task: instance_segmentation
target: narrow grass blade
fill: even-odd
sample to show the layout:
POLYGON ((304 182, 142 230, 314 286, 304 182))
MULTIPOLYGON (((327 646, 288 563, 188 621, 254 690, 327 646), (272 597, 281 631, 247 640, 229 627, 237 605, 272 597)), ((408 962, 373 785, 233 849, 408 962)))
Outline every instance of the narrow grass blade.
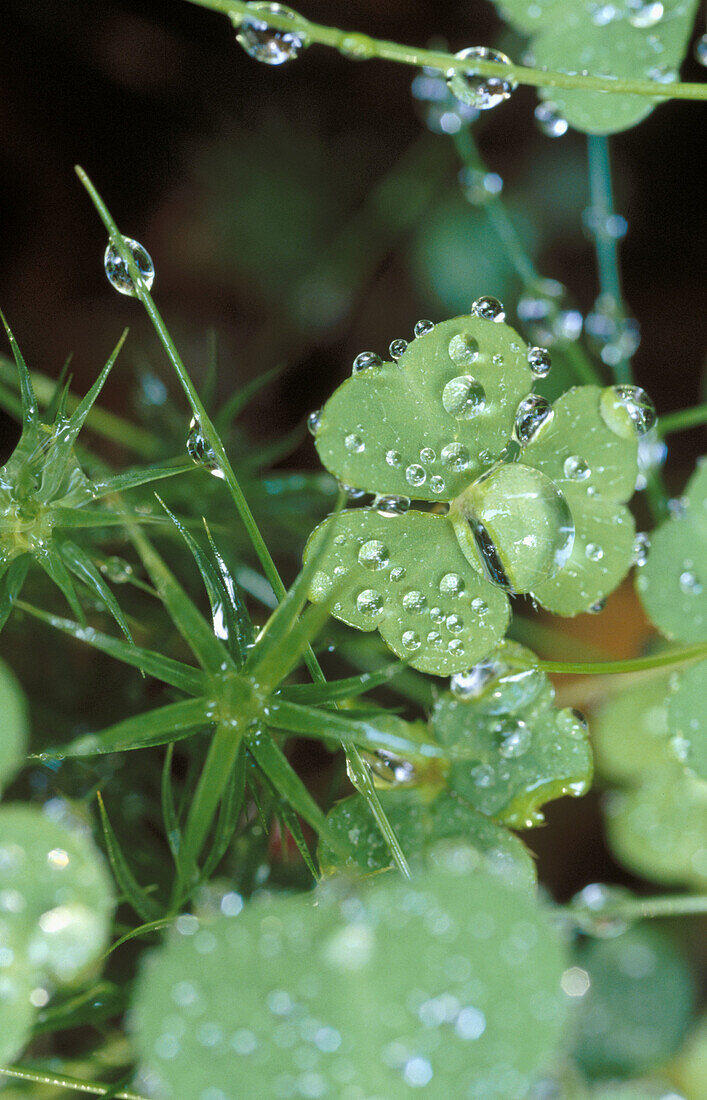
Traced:
POLYGON ((132 637, 121 608, 115 596, 89 556, 79 545, 69 540, 63 540, 58 546, 65 563, 69 569, 89 590, 96 597, 103 602, 129 642, 132 643, 132 637))
POLYGON ((176 866, 179 868, 179 852, 181 841, 181 835, 174 801, 171 771, 174 748, 174 743, 170 743, 167 747, 161 778, 161 805, 166 837, 176 866))
POLYGON ((60 372, 55 382, 53 391, 45 410, 45 419, 52 424, 60 414, 65 415, 69 400, 72 377, 68 373, 73 356, 69 354, 63 364, 60 372))
POLYGON ((329 617, 331 600, 319 604, 311 606, 292 626, 288 633, 282 637, 278 646, 269 648, 264 658, 253 667, 252 673, 265 692, 271 691, 291 673, 310 649, 311 643, 321 631, 329 617))
POLYGON ((245 748, 241 745, 225 791, 221 800, 210 851, 201 871, 201 877, 205 882, 211 877, 227 850, 236 828, 243 804, 245 785, 246 753, 245 748))
POLYGON ((102 958, 105 959, 117 949, 125 943, 135 938, 164 930, 174 923, 174 917, 165 917, 150 921, 145 923, 129 931, 113 942, 102 958))
POLYGON ((0 578, 0 630, 2 630, 10 615, 25 581, 31 560, 30 555, 22 555, 11 562, 0 578))
POLYGON ((71 415, 67 427, 67 442, 74 443, 92 407, 97 399, 110 372, 123 346, 128 334, 128 329, 125 329, 109 358, 96 380, 71 415))
POLYGON ((243 667, 254 640, 254 632, 253 625, 240 592, 238 585, 215 544, 206 520, 203 521, 209 543, 213 556, 231 612, 233 622, 231 634, 231 652, 239 668, 243 667))
POLYGON ((214 416, 214 425, 221 435, 226 435, 236 418, 256 395, 283 372, 284 365, 279 365, 259 375, 232 393, 214 416))
POLYGON ((96 509, 85 507, 58 506, 51 509, 54 527, 83 529, 84 528, 126 526, 130 524, 164 524, 162 517, 150 516, 138 511, 112 511, 96 509))
POLYGON ((195 468, 191 460, 185 460, 178 458, 170 464, 155 465, 146 467, 138 467, 124 471, 118 474, 95 480, 92 485, 94 498, 97 499, 110 494, 123 492, 138 486, 189 472, 193 472, 195 468))
POLYGON ((90 756, 141 749, 180 740, 213 723, 212 704, 202 697, 169 704, 121 721, 97 733, 82 736, 65 745, 45 750, 41 755, 41 759, 54 758, 59 759, 90 756))
POLYGON ((279 812, 281 820, 280 827, 284 834, 285 829, 290 833, 305 865, 317 882, 320 877, 318 871, 308 847, 299 820, 289 806, 281 806, 279 812))
POLYGON ((99 791, 97 797, 108 858, 118 886, 139 917, 144 921, 152 921, 161 915, 161 909, 154 899, 149 896, 136 880, 123 854, 109 820, 101 794, 99 791))
POLYGON ((84 612, 79 600, 71 577, 63 560, 55 546, 50 546, 46 553, 37 559, 40 565, 65 597, 73 613, 83 625, 86 621, 84 612))
POLYGON ((37 401, 27 367, 21 352, 13 334, 2 312, 0 312, 0 317, 9 341, 19 376, 22 405, 22 418, 24 423, 28 424, 38 419, 39 412, 37 401))
POLYGON ((329 839, 329 830, 325 815, 270 734, 264 729, 247 736, 247 748, 280 797, 286 800, 290 805, 320 836, 325 835, 329 839))
POLYGON ((318 684, 305 684, 289 685, 280 689, 279 697, 291 702, 309 705, 323 705, 353 698, 388 683, 406 667, 402 662, 392 662, 378 672, 366 673, 339 680, 318 684))
POLYGON ((202 695, 206 688, 206 678, 201 671, 154 651, 130 644, 70 620, 56 616, 18 600, 18 606, 35 617, 81 642, 88 644, 114 658, 139 669, 147 674, 191 695, 202 695))
POLYGON ((55 1033, 88 1025, 95 1026, 105 1020, 119 1016, 125 1011, 129 997, 128 989, 119 987, 112 982, 102 981, 77 994, 47 1008, 40 1012, 32 1030, 32 1037, 55 1033))

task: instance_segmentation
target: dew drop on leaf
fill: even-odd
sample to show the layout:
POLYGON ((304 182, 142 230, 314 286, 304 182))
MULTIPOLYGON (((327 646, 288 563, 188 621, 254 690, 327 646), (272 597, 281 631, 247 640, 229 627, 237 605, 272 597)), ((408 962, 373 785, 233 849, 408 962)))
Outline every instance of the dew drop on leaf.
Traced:
POLYGON ((404 339, 400 338, 392 341, 389 347, 389 353, 392 359, 397 361, 404 353, 408 346, 408 342, 404 339))
POLYGON ((374 507, 380 514, 388 517, 405 514, 409 509, 411 503, 408 497, 389 495, 377 495, 374 501, 374 507))
POLYGON ((432 332, 435 327, 434 322, 427 320, 419 320, 414 327, 414 334, 415 338, 419 338, 432 332))
POLYGON ((707 67, 707 34, 704 34, 699 37, 695 43, 693 54, 697 62, 704 67, 707 67))
POLYGON ((379 592, 373 589, 365 589, 357 595, 357 608, 360 613, 373 619, 383 612, 384 603, 383 598, 379 592))
POLYGON ((551 423, 554 415, 553 409, 545 398, 536 394, 531 394, 518 405, 514 427, 514 436, 519 444, 524 445, 535 439, 543 428, 551 423))
POLYGON ((691 569, 686 569, 680 574, 679 581, 681 590, 687 595, 699 595, 702 591, 702 585, 695 572, 691 569))
POLYGON ((276 15, 295 22, 299 19, 291 9, 278 3, 268 2, 249 3, 249 14, 244 17, 238 29, 237 40, 248 55, 258 61, 271 66, 278 66, 296 58, 300 50, 309 45, 306 36, 301 29, 289 31, 277 30, 267 24, 267 14, 276 15))
POLYGON ((465 583, 462 577, 458 573, 451 572, 444 575, 441 580, 439 586, 440 594, 444 596, 461 596, 465 588, 465 583))
POLYGON ((344 440, 345 449, 351 453, 362 453, 365 449, 365 444, 361 436, 357 433, 349 433, 344 440))
POLYGON ((587 462, 581 456, 575 455, 571 455, 565 460, 563 468, 565 477, 571 480, 578 481, 586 481, 591 475, 591 470, 587 462))
POLYGON ((437 494, 442 494, 445 490, 446 484, 443 478, 439 475, 434 475, 430 480, 430 487, 433 492, 437 494))
POLYGON ((100 569, 104 576, 113 583, 127 583, 133 575, 133 568, 131 564, 121 557, 113 556, 107 559, 101 564, 100 569))
POLYGON ((592 605, 588 608, 587 613, 595 615, 601 613, 606 607, 607 600, 608 599, 604 598, 597 601, 592 605))
POLYGON ((400 452, 396 450, 388 450, 386 454, 386 463, 392 467, 399 467, 402 463, 402 456, 400 452))
MULTIPOLYGON (((127 266, 114 244, 110 241, 104 254, 104 265, 107 277, 112 286, 121 294, 128 296, 137 297, 137 291, 127 266)), ((153 261, 144 247, 135 240, 125 237, 123 241, 129 250, 137 268, 141 284, 148 292, 153 285, 155 273, 153 261)))
POLYGON ((413 487, 420 487, 426 482, 426 472, 423 467, 418 464, 411 464, 406 468, 405 477, 407 483, 413 487))
POLYGON ((382 359, 377 353, 369 351, 365 351, 357 355, 353 362, 352 369, 353 374, 359 373, 382 366, 382 359))
POLYGON ((664 15, 664 4, 658 0, 626 0, 626 6, 628 10, 628 20, 631 25, 639 29, 648 29, 657 25, 662 19, 664 15))
POLYGON ((366 568, 375 571, 383 569, 389 564, 390 559, 387 547, 379 540, 369 540, 362 545, 359 551, 358 558, 359 563, 366 568))
POLYGON ((651 399, 641 387, 623 384, 605 388, 600 399, 600 411, 606 425, 618 435, 624 438, 633 438, 644 435, 652 428, 656 420, 656 411, 651 399))
POLYGON ((470 367, 479 355, 479 349, 478 342, 472 337, 466 334, 462 333, 454 336, 449 343, 448 352, 451 360, 459 367, 470 367))
POLYGON ((622 917, 611 915, 610 908, 633 898, 631 892, 625 888, 601 883, 591 883, 575 895, 570 902, 573 916, 582 932, 596 938, 613 938, 622 934, 629 928, 629 922, 622 917))
POLYGON ((589 542, 585 548, 585 555, 589 561, 596 562, 600 561, 603 557, 603 548, 597 544, 589 542))
POLYGON ((648 534, 644 532, 638 532, 635 538, 633 549, 633 564, 639 567, 643 566, 647 563, 650 546, 650 538, 648 534))
POLYGON ((482 296, 473 302, 469 313, 474 316, 499 323, 505 321, 505 311, 501 302, 497 299, 491 296, 482 296))
POLYGON ((445 411, 457 420, 463 420, 470 419, 484 409, 486 396, 482 384, 468 374, 454 378, 445 385, 442 395, 442 401, 445 411))
POLYGON ((427 602, 426 598, 422 592, 413 589, 406 592, 403 597, 403 608, 409 612, 420 614, 425 610, 427 602))
POLYGON ((413 652, 420 648, 421 640, 419 636, 415 631, 407 630, 402 634, 402 643, 404 648, 409 652, 413 652))
MULTIPOLYGON (((513 78, 504 78, 496 76, 481 76, 471 65, 462 72, 452 69, 448 71, 446 79, 449 89, 458 100, 479 110, 489 110, 508 99, 518 84, 513 78)), ((499 51, 480 46, 467 48, 454 55, 461 61, 489 61, 507 65, 511 64, 510 59, 499 51)))
POLYGON ((313 437, 315 438, 320 426, 322 414, 321 409, 311 412, 307 419, 307 424, 308 430, 313 437))
POLYGON ((545 378, 549 374, 551 367, 551 359, 549 351, 544 347, 533 346, 528 349, 527 358, 533 376, 537 378, 545 378))

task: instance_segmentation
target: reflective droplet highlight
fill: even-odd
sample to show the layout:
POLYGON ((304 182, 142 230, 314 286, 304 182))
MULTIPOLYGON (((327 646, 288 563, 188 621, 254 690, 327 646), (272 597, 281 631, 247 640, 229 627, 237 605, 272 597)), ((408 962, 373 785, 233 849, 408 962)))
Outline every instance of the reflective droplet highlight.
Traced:
POLYGON ((591 475, 591 470, 585 459, 578 455, 570 455, 565 461, 563 467, 565 478, 576 481, 586 481, 591 475))
POLYGON ((381 515, 389 517, 404 514, 409 510, 411 502, 408 497, 392 495, 377 495, 374 501, 374 506, 381 515))
POLYGON ((567 120, 560 114, 559 110, 555 104, 549 101, 538 103, 534 111, 534 117, 538 128, 546 137, 557 138, 564 136, 567 132, 569 127, 567 120))
POLYGON ((455 472, 461 472, 468 468, 470 461, 470 455, 468 449, 461 443, 456 442, 444 446, 441 451, 440 457, 443 464, 449 469, 455 472))
POLYGON ((414 327, 414 334, 415 338, 420 338, 432 332, 435 326, 433 321, 428 320, 419 320, 414 327))
POLYGON ((501 302, 497 299, 491 296, 482 296, 473 302, 470 311, 471 315, 492 321, 500 323, 505 320, 505 311, 501 302))
POLYGON ((479 354, 479 349, 478 342, 472 337, 464 333, 456 335, 452 338, 449 344, 448 351, 450 358, 458 367, 469 367, 475 362, 479 354))
POLYGON ((644 532, 640 532, 636 534, 633 547, 633 564, 640 568, 647 563, 650 546, 650 538, 648 534, 644 532))
POLYGON ((262 63, 272 66, 278 66, 295 59, 300 51, 308 45, 306 36, 302 29, 284 30, 277 30, 268 24, 267 19, 268 14, 283 17, 294 22, 298 22, 298 16, 289 8, 278 3, 268 2, 249 3, 249 14, 243 18, 236 37, 238 42, 249 56, 262 63))
POLYGON ((384 602, 380 593, 373 589, 365 589, 358 594, 356 602, 358 611, 367 617, 374 618, 382 613, 384 606, 384 602))
POLYGON ((382 358, 374 352, 369 351, 365 351, 357 355, 353 362, 352 369, 352 373, 355 374, 368 370, 374 369, 382 365, 382 358))
MULTIPOLYGON (((479 110, 489 110, 508 99, 517 86, 517 82, 512 77, 506 78, 495 76, 481 76, 471 64, 462 73, 450 68, 446 77, 449 89, 458 100, 479 110)), ((461 61, 489 61, 511 66, 510 58, 499 51, 485 47, 479 46, 464 49, 454 56, 461 61)))
POLYGON ((404 339, 400 338, 392 341, 389 347, 389 353, 392 359, 397 361, 404 353, 407 349, 409 343, 404 339))
POLYGON ((485 408, 485 392, 481 383, 469 375, 462 375, 454 378, 445 385, 442 394, 442 403, 446 412, 457 420, 465 420, 470 419, 485 408))
POLYGON ((545 398, 536 394, 531 394, 519 404, 516 414, 514 429, 514 436, 519 444, 524 445, 530 442, 537 437, 541 430, 551 422, 554 416, 553 409, 545 398))
MULTIPOLYGON (((138 293, 127 266, 113 243, 109 242, 104 255, 104 266, 107 277, 112 286, 121 294, 128 296, 136 297, 138 293)), ((150 256, 143 246, 134 240, 126 237, 124 241, 137 268, 141 286, 149 291, 153 285, 155 273, 154 265, 150 256)))
POLYGON ((628 9, 628 20, 631 25, 639 29, 648 29, 657 25, 662 19, 664 15, 664 4, 658 0, 626 0, 626 5, 628 9))
POLYGON ((200 423, 194 417, 190 423, 186 444, 187 452, 194 463, 210 470, 218 469, 218 462, 214 451, 203 433, 200 423))
POLYGON ((600 401, 600 411, 606 425, 618 435, 628 439, 646 434, 656 422, 656 410, 651 400, 643 388, 631 385, 623 384, 606 388, 602 393, 600 401))
POLYGON ((362 453, 365 449, 365 444, 361 436, 357 433, 349 433, 344 440, 344 444, 347 450, 351 453, 362 453))
POLYGON ((390 563, 390 557, 387 547, 379 540, 369 540, 362 545, 359 551, 358 558, 359 564, 368 569, 375 571, 383 569, 390 563))
POLYGON ((307 426, 308 430, 313 437, 315 437, 321 425, 322 413, 322 409, 316 410, 309 414, 307 421, 307 426))
POLYGON ((544 378, 549 374, 551 367, 551 359, 549 351, 545 348, 537 346, 533 346, 528 349, 527 358, 533 376, 537 378, 544 378))
POLYGON ((405 475, 407 483, 413 487, 421 487, 425 483, 427 475, 423 467, 418 464, 411 464, 406 468, 405 475))

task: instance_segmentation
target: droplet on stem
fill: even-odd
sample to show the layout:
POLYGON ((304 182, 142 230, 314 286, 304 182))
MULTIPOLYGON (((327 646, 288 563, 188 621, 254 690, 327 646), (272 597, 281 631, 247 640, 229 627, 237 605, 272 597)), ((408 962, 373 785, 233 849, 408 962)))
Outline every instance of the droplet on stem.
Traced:
MULTIPOLYGON (((137 297, 138 292, 129 271, 128 266, 113 243, 109 242, 106 248, 104 256, 104 265, 107 277, 112 286, 120 293, 127 296, 137 297)), ((145 289, 149 291, 153 285, 155 273, 153 261, 148 253, 140 243, 132 239, 125 237, 124 242, 130 253, 138 271, 140 282, 145 289)))
POLYGON ((294 11, 282 4, 270 2, 256 2, 248 5, 249 12, 240 23, 237 35, 237 41, 249 56, 262 63, 272 66, 278 66, 296 58, 301 50, 309 44, 305 32, 300 28, 289 30, 278 30, 268 24, 267 15, 274 15, 295 22, 301 21, 294 11))
MULTIPOLYGON (((449 88, 457 99, 479 110, 491 109, 508 99, 518 84, 512 77, 506 78, 498 76, 481 76, 474 68, 472 64, 462 72, 452 69, 448 71, 446 79, 449 88)), ((488 61, 511 66, 511 61, 507 56, 499 51, 480 46, 465 49, 457 53, 456 58, 463 61, 488 61)))
POLYGON ((209 470, 218 470, 218 462, 214 451, 203 432, 200 423, 195 417, 191 419, 186 445, 187 452, 194 463, 203 466, 209 470))

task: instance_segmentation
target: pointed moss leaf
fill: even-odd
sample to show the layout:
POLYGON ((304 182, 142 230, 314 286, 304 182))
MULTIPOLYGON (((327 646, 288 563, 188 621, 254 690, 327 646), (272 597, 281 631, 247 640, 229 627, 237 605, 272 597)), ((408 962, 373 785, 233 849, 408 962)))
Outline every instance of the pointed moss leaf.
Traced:
POLYGON ((671 640, 695 642, 707 641, 707 462, 703 461, 690 481, 678 511, 653 533, 647 562, 637 575, 636 587, 647 614, 663 635, 671 640))
POLYGON ((672 747, 687 766, 702 780, 707 780, 707 660, 697 663, 681 673, 674 692, 668 703, 668 723, 672 747))
POLYGON ((574 543, 567 562, 554 576, 535 585, 532 593, 540 603, 555 614, 570 616, 586 611, 616 588, 631 567, 635 529, 631 515, 622 505, 633 493, 637 472, 637 437, 631 432, 621 436, 612 430, 601 415, 600 406, 603 391, 598 386, 572 388, 554 403, 552 421, 523 449, 521 461, 540 470, 553 480, 562 493, 569 507, 574 525, 574 543))
MULTIPOLYGON (((553 0, 532 4, 527 0, 498 0, 499 10, 522 30, 533 34, 530 48, 536 67, 569 72, 586 71, 593 75, 623 78, 652 79, 661 83, 677 80, 679 67, 684 57, 699 0, 665 0, 659 5, 609 5, 578 3, 574 0, 553 0), (646 14, 641 26, 640 8, 661 8, 663 14, 654 20, 646 14)), ((644 96, 611 94, 573 89, 546 88, 542 95, 555 104, 559 113, 576 129, 589 133, 614 133, 634 126, 650 113, 657 101, 644 96)))
POLYGON ((545 675, 535 669, 508 670, 508 660, 534 659, 534 655, 515 643, 505 642, 488 662, 489 675, 482 691, 461 699, 447 692, 439 697, 431 719, 436 736, 443 744, 468 751, 472 759, 451 763, 448 779, 449 788, 483 813, 515 828, 530 828, 543 820, 540 808, 547 802, 566 794, 579 797, 589 789, 592 776, 592 757, 584 719, 569 708, 559 710, 554 707, 554 689, 545 675))
POLYGON ((589 976, 589 986, 583 997, 577 998, 575 1058, 589 1078, 621 1077, 648 1071, 666 1061, 681 1045, 691 1021, 694 998, 694 988, 687 962, 669 935, 660 928, 644 923, 615 938, 582 940, 575 951, 574 964, 589 976))
MULTIPOLYGON (((440 841, 452 839, 462 840, 476 850, 484 866, 489 872, 531 891, 536 883, 535 867, 531 856, 521 841, 507 829, 495 823, 450 793, 443 791, 432 797, 425 790, 413 789, 380 791, 380 801, 404 851, 416 860, 424 861, 430 849, 440 841)), ((346 856, 344 865, 355 866, 368 873, 391 867, 390 854, 368 806, 361 796, 357 794, 338 802, 327 817, 330 830, 339 838, 346 856)), ((323 870, 335 870, 342 866, 342 859, 324 843, 319 844, 319 859, 323 870)))
POLYGON ((0 792, 10 781, 19 767, 25 754, 29 733, 29 716, 27 702, 21 687, 9 667, 0 660, 0 792))
POLYGON ((668 691, 667 677, 645 678, 634 686, 626 688, 597 711, 592 722, 592 741, 597 769, 602 777, 620 785, 640 783, 647 769, 675 762, 675 755, 669 741, 666 702, 668 691))
POLYGON ((523 341, 509 326, 482 318, 463 316, 437 324, 433 330, 413 340, 398 361, 359 372, 344 382, 324 406, 315 441, 322 463, 343 483, 373 492, 429 500, 451 500, 500 456, 509 441, 518 404, 532 388, 532 378, 523 341))
POLYGON ((615 856, 622 865, 647 879, 666 884, 682 884, 705 890, 707 883, 707 782, 691 776, 680 763, 653 769, 637 789, 612 794, 606 809, 608 839, 615 856))
POLYGON ((344 1097, 355 1081, 356 1095, 402 1100, 418 1087, 431 1097, 483 1096, 485 1100, 522 1100, 535 1073, 558 1044, 565 1011, 559 982, 565 960, 559 938, 539 905, 524 891, 510 888, 470 860, 457 848, 442 866, 417 876, 412 884, 388 875, 354 889, 330 884, 311 896, 279 897, 249 905, 237 916, 184 924, 183 932, 175 931, 142 971, 134 1003, 133 1031, 142 1066, 166 1100, 276 1096, 283 1082, 301 1094, 344 1097), (233 996, 234 973, 238 975, 238 997, 233 996), (499 1072, 499 1050, 503 1050, 503 1072, 499 1072))
POLYGON ((335 533, 313 579, 310 594, 313 603, 333 597, 332 615, 361 630, 379 630, 383 639, 397 655, 421 671, 444 675, 465 669, 486 655, 503 635, 508 624, 509 607, 506 595, 471 566, 462 552, 450 520, 446 516, 412 511, 400 516, 385 516, 369 508, 332 516, 317 528, 307 544, 306 558, 313 554, 333 523, 335 533))
POLYGON ((31 991, 42 984, 61 985, 73 982, 99 959, 109 939, 110 923, 115 903, 111 882, 102 858, 88 837, 58 825, 33 808, 14 804, 0 809, 0 947, 4 954, 0 978, 0 1058, 7 1062, 19 1054, 27 1038, 34 1012, 30 1000, 31 991))

